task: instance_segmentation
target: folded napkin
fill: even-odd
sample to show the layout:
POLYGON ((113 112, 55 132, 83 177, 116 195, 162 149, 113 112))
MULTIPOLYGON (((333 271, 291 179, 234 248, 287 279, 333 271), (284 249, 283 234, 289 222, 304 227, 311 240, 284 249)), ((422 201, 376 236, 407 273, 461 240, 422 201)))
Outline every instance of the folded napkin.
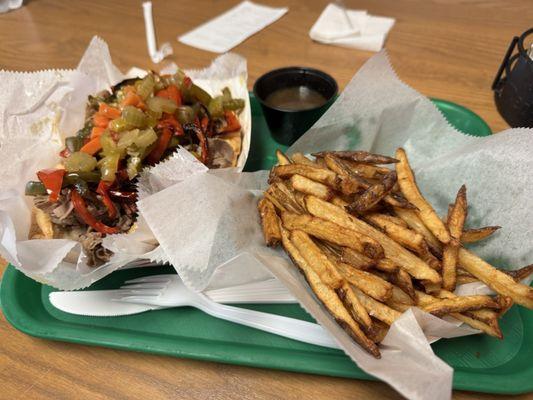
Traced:
POLYGON ((309 32, 310 37, 314 40, 318 42, 363 50, 374 51, 378 51, 382 49, 387 35, 395 22, 396 19, 369 15, 365 10, 348 10, 336 4, 330 3, 324 10, 309 32))
POLYGON ((23 2, 23 0, 0 0, 0 13, 4 13, 21 7, 23 2))
POLYGON ((244 1, 226 12, 203 24, 178 38, 181 43, 204 50, 219 53, 225 53, 244 41, 249 37, 260 31, 276 21, 284 15, 288 10, 288 8, 275 8, 253 3, 250 1, 244 1))

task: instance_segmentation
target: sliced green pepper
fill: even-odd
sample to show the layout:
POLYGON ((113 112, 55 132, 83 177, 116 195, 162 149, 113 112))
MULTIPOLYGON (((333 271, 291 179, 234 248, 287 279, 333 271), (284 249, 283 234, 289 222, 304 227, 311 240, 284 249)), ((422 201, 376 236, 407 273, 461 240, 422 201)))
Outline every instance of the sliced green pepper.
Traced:
POLYGON ((25 195, 32 196, 45 195, 49 194, 48 193, 43 183, 39 181, 28 181, 25 187, 25 195))

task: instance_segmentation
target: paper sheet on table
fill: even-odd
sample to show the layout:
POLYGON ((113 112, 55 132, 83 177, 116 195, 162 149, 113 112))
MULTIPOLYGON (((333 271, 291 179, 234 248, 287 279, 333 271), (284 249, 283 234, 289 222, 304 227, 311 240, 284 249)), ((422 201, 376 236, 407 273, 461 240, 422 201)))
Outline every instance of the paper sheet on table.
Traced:
MULTIPOLYGON (((0 145, 0 255, 31 278, 58 288, 70 290, 85 287, 126 264, 139 259, 146 259, 158 262, 166 261, 166 257, 141 215, 138 219, 136 232, 126 235, 110 235, 104 239, 103 245, 114 252, 110 262, 98 267, 89 267, 77 241, 68 240, 27 240, 31 222, 31 212, 32 200, 23 194, 26 181, 35 180, 36 171, 53 167, 59 162, 58 152, 62 149, 64 137, 72 135, 84 125, 87 96, 108 88, 124 79, 124 75, 114 66, 106 43, 95 36, 91 42, 76 70, 51 70, 32 73, 24 73, 4 71, 0 72, 0 145), (78 252, 77 263, 68 262, 64 259, 71 250, 78 252)), ((192 78, 198 77, 197 84, 212 94, 219 94, 222 88, 228 86, 235 97, 245 98, 245 108, 239 116, 243 131, 242 151, 238 159, 236 170, 242 170, 248 154, 251 130, 251 115, 246 82, 247 78, 246 60, 236 54, 227 54, 216 59, 211 66, 203 70, 189 71, 192 78)), ((165 171, 165 161, 157 166, 156 171, 165 171)), ((152 195, 152 191, 139 195, 152 195)))
POLYGON ((368 51, 378 51, 382 49, 386 38, 389 32, 392 28, 395 22, 394 18, 375 16, 369 14, 363 10, 344 9, 335 3, 330 3, 326 7, 310 30, 309 37, 317 42, 368 51))
MULTIPOLYGON (((320 150, 363 149, 391 155, 401 145, 407 150, 423 192, 442 216, 463 182, 468 188, 470 226, 503 225, 501 231, 473 248, 486 259, 500 267, 513 269, 532 262, 532 231, 529 214, 533 192, 529 171, 533 170, 533 131, 529 129, 514 129, 484 138, 471 137, 454 130, 429 100, 400 81, 390 66, 386 53, 382 52, 368 61, 354 77, 336 102, 327 112, 289 151, 315 152, 320 150)), ((233 173, 229 171, 209 171, 195 174, 142 200, 139 207, 162 247, 186 284, 200 291, 205 287, 219 264, 240 257, 254 258, 287 286, 308 312, 331 332, 349 356, 364 370, 387 382, 405 396, 412 399, 449 399, 451 394, 452 369, 434 355, 428 342, 440 337, 460 336, 476 332, 456 323, 441 320, 418 310, 406 313, 394 325, 383 344, 381 360, 375 360, 354 344, 315 300, 304 279, 283 253, 264 246, 255 203, 266 186, 268 171, 252 173, 233 173), (176 227, 165 224, 166 214, 155 209, 154 205, 171 201, 192 205, 185 213, 177 209, 181 223, 176 227)))
POLYGON ((178 38, 179 41, 187 45, 201 49, 217 53, 225 53, 266 27, 281 18, 288 10, 288 8, 275 8, 262 5, 248 1, 244 1, 231 9, 178 38))

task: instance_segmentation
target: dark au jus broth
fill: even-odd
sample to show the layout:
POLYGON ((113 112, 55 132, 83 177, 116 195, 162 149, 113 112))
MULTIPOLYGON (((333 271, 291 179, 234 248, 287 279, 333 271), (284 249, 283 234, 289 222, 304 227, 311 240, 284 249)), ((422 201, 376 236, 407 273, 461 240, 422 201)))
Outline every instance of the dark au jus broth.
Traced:
POLYGON ((276 90, 268 95, 265 100, 266 105, 273 108, 289 111, 299 111, 311 109, 319 107, 325 104, 327 100, 322 94, 306 86, 294 86, 292 87, 287 87, 276 90))

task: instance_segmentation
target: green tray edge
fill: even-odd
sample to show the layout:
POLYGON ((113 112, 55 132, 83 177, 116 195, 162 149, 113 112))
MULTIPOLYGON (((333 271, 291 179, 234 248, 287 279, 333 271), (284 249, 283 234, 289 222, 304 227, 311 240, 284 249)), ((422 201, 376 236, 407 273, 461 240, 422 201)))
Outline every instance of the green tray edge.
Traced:
MULTIPOLYGON (((308 360, 313 361, 320 357, 331 365, 346 362, 346 356, 341 352, 329 354, 308 353, 300 350, 274 349, 270 355, 259 360, 251 358, 246 354, 240 354, 234 344, 220 351, 220 343, 201 340, 201 350, 190 340, 182 338, 180 347, 171 352, 143 345, 142 340, 137 344, 135 334, 126 333, 127 340, 120 342, 103 340, 98 332, 94 333, 90 330, 84 331, 84 338, 80 337, 79 328, 58 321, 61 330, 52 329, 16 307, 13 300, 17 298, 16 282, 26 281, 30 284, 41 287, 40 283, 33 281, 10 265, 4 273, 0 291, 0 301, 3 305, 5 319, 18 330, 29 335, 43 339, 95 346, 102 346, 115 349, 155 354, 260 368, 265 368, 346 378, 369 380, 379 380, 358 369, 347 370, 339 369, 328 373, 308 360), (278 353, 286 355, 288 351, 292 354, 294 363, 288 364, 278 359, 278 353)), ((524 369, 505 375, 498 371, 497 375, 487 373, 487 369, 474 370, 470 369, 454 371, 453 389, 506 395, 529 393, 533 391, 533 365, 528 369, 524 369)), ((519 308, 522 320, 526 323, 524 336, 533 336, 533 315, 523 308, 519 308)), ((517 354, 521 352, 527 343, 526 339, 517 354)), ((260 346, 247 345, 251 347, 264 347, 260 346)))
MULTIPOLYGON (((130 345, 103 341, 99 338, 96 340, 67 335, 63 335, 48 331, 45 326, 43 330, 32 328, 24 323, 24 318, 17 318, 16 311, 9 308, 10 296, 15 296, 13 284, 18 274, 24 279, 29 279, 10 265, 6 270, 0 286, 0 307, 5 306, 3 311, 7 321, 17 329, 29 335, 46 339, 66 341, 76 343, 109 347, 118 349, 131 350, 158 354, 169 355, 168 352, 155 349, 143 348, 134 348, 130 345)), ((481 373, 458 371, 454 374, 454 389, 460 389, 491 393, 510 394, 517 394, 533 391, 533 370, 523 369, 521 373, 508 375, 498 375, 498 381, 505 377, 502 381, 503 385, 494 387, 488 390, 481 382, 487 379, 494 385, 494 377, 481 373)), ((455 114, 465 114, 476 120, 475 136, 487 136, 491 134, 490 128, 479 116, 466 108, 444 100, 433 99, 450 123, 454 124, 453 118, 449 118, 446 114, 447 108, 454 110, 455 114)), ((291 371, 324 374, 324 372, 304 365, 274 365, 270 362, 266 364, 247 359, 238 359, 233 352, 231 364, 280 369, 291 371)), ((170 355, 202 360, 229 363, 222 355, 214 355, 209 352, 187 353, 177 351, 170 355)), ((364 373, 358 374, 351 373, 342 375, 342 371, 333 375, 353 378, 375 380, 375 378, 364 373)))

